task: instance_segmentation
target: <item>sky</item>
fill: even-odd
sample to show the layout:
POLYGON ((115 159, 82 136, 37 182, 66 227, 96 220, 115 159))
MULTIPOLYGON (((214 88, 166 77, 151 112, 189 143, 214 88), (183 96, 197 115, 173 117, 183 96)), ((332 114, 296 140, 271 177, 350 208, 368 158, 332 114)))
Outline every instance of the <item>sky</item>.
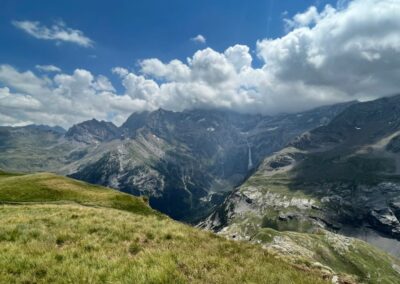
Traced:
POLYGON ((259 113, 272 115, 277 113, 302 111, 313 107, 357 99, 366 100, 400 93, 400 0, 304 0, 258 0, 250 1, 228 0, 183 0, 103 1, 3 0, 0 11, 0 125, 48 124, 66 127, 91 118, 112 121, 119 125, 133 112, 162 108, 175 111, 197 108, 209 108, 228 109, 244 113, 259 113))

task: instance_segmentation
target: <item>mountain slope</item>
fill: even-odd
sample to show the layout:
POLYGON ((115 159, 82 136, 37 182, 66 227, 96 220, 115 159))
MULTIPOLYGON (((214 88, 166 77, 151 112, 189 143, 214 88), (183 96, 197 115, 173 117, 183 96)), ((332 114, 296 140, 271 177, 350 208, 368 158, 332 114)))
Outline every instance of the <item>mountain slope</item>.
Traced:
POLYGON ((66 131, 61 129, 42 126, 37 126, 31 125, 23 127, 0 127, 0 168, 16 171, 40 171, 44 169, 56 169, 65 163, 67 163, 67 159, 64 158, 65 154, 73 150, 75 146, 73 143, 61 143, 66 131))
POLYGON ((100 121, 95 119, 90 120, 73 126, 65 133, 65 137, 74 140, 88 144, 98 143, 111 140, 118 136, 120 132, 117 126, 110 122, 100 121))
POLYGON ((102 121, 90 120, 71 127, 65 134, 61 133, 34 132, 29 128, 0 128, 3 140, 0 146, 0 167, 16 171, 52 171, 86 181, 111 187, 135 195, 145 195, 149 197, 151 206, 176 219, 194 222, 209 214, 214 207, 222 202, 227 193, 243 181, 266 156, 286 145, 291 139, 303 132, 327 123, 340 112, 353 103, 347 103, 320 108, 297 114, 285 114, 273 116, 247 115, 217 110, 193 110, 181 112, 174 112, 162 110, 132 114, 121 127, 102 121))
MULTIPOLYGON (((326 220, 331 220, 339 224, 349 224, 360 227, 366 226, 394 238, 400 239, 400 226, 398 210, 398 206, 400 199, 400 157, 395 149, 396 142, 400 132, 400 95, 371 102, 357 104, 352 106, 336 118, 328 125, 314 130, 293 142, 293 149, 289 151, 282 151, 284 157, 293 156, 293 161, 286 167, 291 168, 287 173, 291 181, 289 185, 291 189, 301 189, 323 202, 324 214, 326 220)), ((279 159, 283 156, 279 154, 264 165, 269 166, 272 160, 279 159)))
MULTIPOLYGON (((358 237, 386 250, 394 255, 400 256, 399 234, 400 230, 399 216, 400 194, 399 157, 397 150, 400 127, 400 96, 354 104, 345 110, 328 124, 305 133, 292 141, 289 146, 266 158, 254 174, 233 193, 223 203, 201 226, 249 239, 268 228, 276 230, 278 237, 283 231, 300 232, 304 234, 316 233, 322 229, 358 237)), ((304 247, 304 243, 299 246, 304 247)))
POLYGON ((327 283, 322 279, 323 275, 318 269, 303 269, 290 265, 253 245, 228 241, 210 233, 204 232, 176 222, 153 211, 140 199, 112 190, 49 174, 16 175, 2 172, 0 178, 0 224, 0 282, 5 283, 128 283, 269 283, 327 283))

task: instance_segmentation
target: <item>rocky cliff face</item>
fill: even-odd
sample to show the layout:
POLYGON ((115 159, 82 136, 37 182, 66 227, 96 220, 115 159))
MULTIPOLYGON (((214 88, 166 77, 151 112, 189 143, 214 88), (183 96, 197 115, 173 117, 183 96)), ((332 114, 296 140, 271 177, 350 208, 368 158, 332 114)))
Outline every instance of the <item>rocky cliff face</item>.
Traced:
POLYGON ((337 232, 353 233, 347 228, 360 229, 372 229, 388 238, 400 240, 399 206, 400 198, 400 179, 399 156, 397 152, 397 142, 400 129, 400 96, 370 102, 354 104, 348 108, 326 125, 307 132, 293 140, 287 147, 264 159, 257 171, 230 195, 218 209, 200 225, 218 231, 229 231, 233 234, 232 228, 239 228, 237 233, 250 237, 254 228, 272 228, 279 231, 293 231, 310 233, 320 229, 325 229, 337 232))
POLYGON ((113 187, 137 195, 148 195, 152 206, 177 219, 188 221, 193 221, 203 217, 215 207, 233 187, 242 182, 254 168, 267 155, 280 148, 301 132, 326 123, 348 105, 344 104, 318 109, 300 114, 282 115, 275 117, 252 115, 245 115, 229 112, 210 110, 196 110, 181 112, 173 112, 162 110, 149 113, 133 114, 120 129, 122 136, 117 148, 95 162, 81 166, 72 176, 76 178, 113 187))

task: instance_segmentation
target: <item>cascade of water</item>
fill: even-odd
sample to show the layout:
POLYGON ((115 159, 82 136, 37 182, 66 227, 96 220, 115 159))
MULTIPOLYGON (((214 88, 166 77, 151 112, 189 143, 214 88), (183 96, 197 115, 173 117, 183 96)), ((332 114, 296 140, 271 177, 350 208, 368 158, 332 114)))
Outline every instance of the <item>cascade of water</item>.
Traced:
POLYGON ((249 154, 248 161, 248 168, 249 170, 253 168, 252 155, 251 149, 251 145, 248 143, 247 142, 248 148, 248 156, 249 154))

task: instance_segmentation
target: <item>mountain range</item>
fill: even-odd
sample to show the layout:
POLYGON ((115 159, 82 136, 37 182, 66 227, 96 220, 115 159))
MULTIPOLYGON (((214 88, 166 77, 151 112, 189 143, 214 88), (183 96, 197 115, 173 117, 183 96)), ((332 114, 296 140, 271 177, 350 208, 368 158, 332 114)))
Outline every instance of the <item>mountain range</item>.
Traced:
POLYGON ((247 178, 266 156, 280 149, 299 134, 327 123, 344 109, 354 102, 324 107, 301 113, 272 116, 250 115, 218 110, 193 110, 181 112, 174 112, 161 109, 153 112, 134 113, 119 128, 110 122, 91 120, 73 126, 66 131, 58 127, 38 126, 33 125, 24 127, 0 127, 0 168, 12 171, 28 172, 47 171, 70 176, 81 180, 114 188, 131 194, 148 196, 152 207, 176 219, 190 222, 194 222, 208 215, 215 206, 220 204, 228 193, 247 178))

